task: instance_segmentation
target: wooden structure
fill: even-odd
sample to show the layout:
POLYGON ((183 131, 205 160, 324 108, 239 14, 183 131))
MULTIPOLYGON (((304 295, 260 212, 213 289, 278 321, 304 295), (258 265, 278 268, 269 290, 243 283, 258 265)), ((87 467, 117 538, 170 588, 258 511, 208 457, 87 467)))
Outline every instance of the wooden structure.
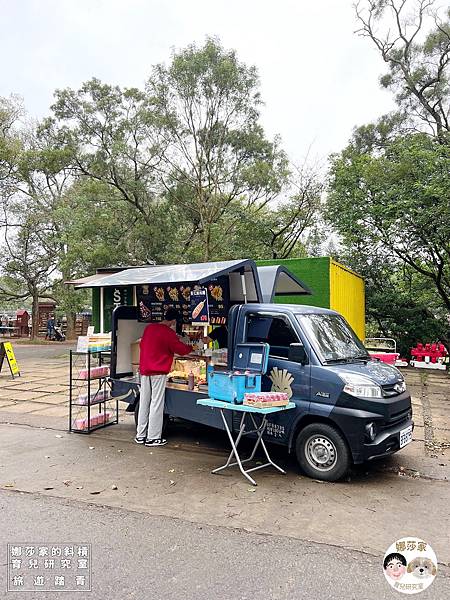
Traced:
POLYGON ((38 335, 44 337, 47 331, 47 322, 50 316, 51 315, 55 315, 56 303, 53 299, 41 299, 38 304, 38 335))
POLYGON ((23 309, 19 309, 16 313, 15 326, 17 329, 17 333, 19 337, 27 337, 29 334, 29 323, 28 325, 30 315, 27 310, 23 309))

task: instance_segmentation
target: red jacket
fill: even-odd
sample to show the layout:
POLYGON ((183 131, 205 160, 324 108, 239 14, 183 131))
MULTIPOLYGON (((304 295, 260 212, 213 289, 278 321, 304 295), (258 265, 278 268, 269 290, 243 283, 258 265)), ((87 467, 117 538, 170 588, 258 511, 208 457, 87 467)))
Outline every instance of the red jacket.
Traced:
POLYGON ((188 354, 192 351, 192 347, 180 342, 175 331, 166 325, 158 323, 151 323, 146 328, 140 342, 140 373, 147 376, 152 375, 168 374, 171 370, 174 354, 184 355, 188 354))

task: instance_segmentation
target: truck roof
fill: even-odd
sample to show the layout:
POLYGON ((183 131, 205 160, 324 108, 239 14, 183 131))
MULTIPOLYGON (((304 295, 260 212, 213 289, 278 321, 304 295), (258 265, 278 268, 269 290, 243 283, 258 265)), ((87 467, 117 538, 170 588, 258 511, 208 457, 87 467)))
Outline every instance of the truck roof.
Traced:
POLYGON ((310 306, 306 305, 290 304, 273 303, 261 304, 253 304, 247 305, 261 310, 273 310, 281 313, 284 308, 294 313, 299 314, 338 314, 336 311, 321 307, 310 306))

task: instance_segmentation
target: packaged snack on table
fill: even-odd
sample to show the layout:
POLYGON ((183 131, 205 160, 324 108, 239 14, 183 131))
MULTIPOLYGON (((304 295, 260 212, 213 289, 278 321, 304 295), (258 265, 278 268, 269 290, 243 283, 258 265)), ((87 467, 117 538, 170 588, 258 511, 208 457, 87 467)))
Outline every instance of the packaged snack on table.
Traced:
POLYGON ((281 406, 286 406, 289 402, 288 394, 284 392, 252 392, 250 393, 245 393, 244 396, 243 404, 248 406, 252 406, 258 408, 267 408, 281 406))

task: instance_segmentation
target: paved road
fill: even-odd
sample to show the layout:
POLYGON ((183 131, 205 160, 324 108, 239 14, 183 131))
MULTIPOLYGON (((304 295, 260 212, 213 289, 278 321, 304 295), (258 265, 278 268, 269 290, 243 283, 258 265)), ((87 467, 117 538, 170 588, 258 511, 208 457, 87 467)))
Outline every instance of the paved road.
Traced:
POLYGON ((335 545, 376 555, 382 554, 390 543, 405 535, 417 535, 431 543, 442 563, 450 563, 448 540, 441 532, 450 530, 450 516, 448 510, 449 482, 419 479, 375 472, 360 473, 347 482, 328 484, 302 477, 280 457, 276 460, 289 469, 284 477, 272 469, 264 469, 257 475, 258 487, 250 486, 236 470, 213 476, 210 471, 225 461, 225 450, 202 442, 197 445, 172 437, 169 445, 159 449, 144 448, 133 443, 133 417, 129 416, 119 427, 110 427, 85 436, 27 426, 0 424, 0 488, 17 490, 125 509, 173 518, 181 517, 201 525, 248 529, 262 534, 277 535, 335 545))
MULTIPOLYGON (((284 537, 260 535, 236 530, 193 524, 186 521, 91 505, 33 494, 27 494, 2 490, 0 494, 0 523, 2 579, 6 572, 5 544, 17 542, 88 542, 92 544, 93 567, 92 574, 92 592, 82 595, 91 600, 116 600, 149 598, 153 600, 173 600, 179 598, 187 600, 248 600, 268 598, 275 600, 299 598, 306 600, 375 600, 392 599, 394 593, 385 581, 379 558, 322 544, 315 544, 284 537)), ((432 586, 420 595, 421 599, 441 600, 447 596, 450 585, 449 574, 440 573, 432 586)), ((13 596, 18 599, 57 600, 81 599, 81 593, 43 593, 37 594, 20 593, 13 596)), ((7 596, 6 592, 0 593, 2 598, 7 596)))

